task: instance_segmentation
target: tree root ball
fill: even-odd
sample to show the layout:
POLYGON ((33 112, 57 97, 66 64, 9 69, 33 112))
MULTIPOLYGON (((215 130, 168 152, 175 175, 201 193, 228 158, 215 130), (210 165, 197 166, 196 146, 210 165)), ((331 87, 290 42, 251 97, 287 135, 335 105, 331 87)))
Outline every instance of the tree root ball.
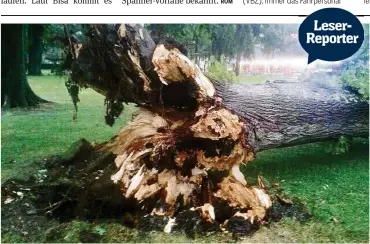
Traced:
POLYGON ((206 231, 224 231, 246 235, 256 230, 261 225, 269 222, 278 220, 284 216, 305 218, 307 211, 295 204, 283 202, 272 195, 272 205, 268 207, 263 205, 254 189, 272 193, 276 190, 245 186, 227 173, 211 172, 201 175, 192 183, 189 176, 183 176, 179 168, 158 170, 153 167, 144 174, 143 167, 134 167, 137 171, 134 176, 141 170, 143 177, 142 183, 138 184, 138 188, 150 189, 153 184, 159 187, 154 194, 142 194, 144 190, 133 192, 129 196, 120 179, 116 184, 111 178, 119 168, 115 163, 118 156, 110 151, 101 151, 113 142, 93 146, 84 139, 72 145, 74 146, 64 155, 47 159, 42 170, 25 181, 15 180, 9 180, 2 185, 3 211, 11 211, 15 204, 27 208, 22 213, 63 221, 77 218, 91 220, 113 218, 128 226, 135 227, 143 231, 183 232, 189 235, 206 231), (137 199, 140 194, 141 198, 137 199))

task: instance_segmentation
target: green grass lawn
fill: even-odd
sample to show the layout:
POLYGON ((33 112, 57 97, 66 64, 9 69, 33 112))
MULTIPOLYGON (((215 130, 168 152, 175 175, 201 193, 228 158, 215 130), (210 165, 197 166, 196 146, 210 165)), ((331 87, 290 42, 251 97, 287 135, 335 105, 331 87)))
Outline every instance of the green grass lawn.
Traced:
POLYGON ((85 138, 91 142, 103 142, 111 137, 126 123, 131 119, 131 114, 135 109, 133 105, 125 106, 124 112, 112 128, 106 125, 104 119, 105 112, 104 97, 90 89, 85 89, 80 92, 80 102, 78 105, 77 121, 73 121, 74 108, 70 97, 64 84, 65 81, 63 77, 45 75, 38 77, 29 77, 29 83, 36 94, 53 103, 42 105, 42 107, 30 110, 12 110, 2 111, 1 136, 2 150, 1 154, 2 172, 2 181, 15 174, 19 174, 19 170, 29 170, 29 165, 35 159, 56 154, 61 153, 75 141, 81 138, 85 138))
MULTIPOLYGON (((346 154, 334 155, 326 150, 328 143, 318 143, 280 149, 269 150, 258 154, 256 160, 241 169, 246 174, 248 182, 253 183, 258 175, 262 175, 271 182, 279 183, 287 195, 298 199, 307 205, 313 215, 311 220, 302 224, 295 220, 288 219, 263 227, 253 235, 242 240, 246 242, 368 242, 369 210, 369 141, 359 140, 354 141, 350 151, 346 154)), ((90 141, 101 142, 107 140, 129 121, 135 108, 131 106, 125 106, 125 112, 112 128, 106 125, 104 121, 104 98, 90 89, 81 91, 77 122, 72 120, 74 109, 65 87, 63 78, 45 75, 41 77, 29 77, 29 81, 35 93, 47 100, 55 102, 32 110, 10 110, 2 112, 1 137, 2 142, 1 153, 2 181, 12 177, 23 177, 37 169, 38 165, 34 163, 36 159, 63 152, 67 147, 80 138, 85 138, 90 141)), ((215 237, 198 237, 194 240, 179 234, 149 233, 143 234, 131 229, 115 224, 105 224, 99 225, 106 230, 103 240, 109 242, 141 241, 164 242, 222 241, 227 242, 231 240, 215 237)), ((92 228, 98 224, 74 221, 66 224, 71 232, 78 228, 92 228)), ((68 233, 71 239, 62 238, 61 241, 73 242, 79 240, 74 238, 75 234, 68 233)), ((18 240, 8 234, 3 234, 4 241, 18 240)), ((261 76, 254 79, 258 82, 261 76)))
POLYGON ((263 152, 257 155, 257 159, 244 168, 243 172, 253 180, 256 175, 262 175, 270 181, 279 183, 287 195, 298 198, 307 205, 313 215, 312 220, 302 225, 297 222, 288 221, 276 224, 279 230, 283 228, 288 228, 287 236, 280 237, 276 231, 270 232, 271 228, 265 233, 271 237, 270 241, 275 243, 274 238, 282 242, 307 242, 368 242, 369 210, 369 143, 360 139, 354 141, 349 153, 338 155, 333 155, 326 150, 328 143, 319 143, 297 146, 289 148, 275 149, 263 152))

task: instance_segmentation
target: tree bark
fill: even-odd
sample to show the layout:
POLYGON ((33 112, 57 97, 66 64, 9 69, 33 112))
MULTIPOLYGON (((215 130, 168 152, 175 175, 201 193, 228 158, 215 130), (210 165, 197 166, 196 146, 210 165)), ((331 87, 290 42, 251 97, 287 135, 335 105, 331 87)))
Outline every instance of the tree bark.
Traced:
MULTIPOLYGON (((104 67, 100 71, 95 70, 93 76, 90 66, 98 67, 91 61, 85 70, 81 70, 82 64, 78 64, 72 74, 73 79, 85 85, 91 86, 109 98, 112 91, 125 90, 114 95, 116 101, 119 96, 121 101, 132 102, 153 107, 162 106, 179 106, 183 109, 194 110, 204 103, 202 99, 215 104, 217 99, 222 100, 222 106, 236 114, 242 119, 247 128, 247 139, 256 151, 278 147, 288 146, 335 138, 342 135, 357 136, 368 136, 368 101, 360 97, 354 92, 327 76, 296 83, 280 81, 268 82, 256 85, 240 84, 234 84, 226 82, 214 81, 208 86, 216 88, 215 96, 208 96, 203 94, 203 98, 196 98, 197 89, 186 83, 187 77, 179 77, 183 81, 165 85, 159 68, 151 54, 159 49, 143 29, 144 34, 139 41, 130 39, 124 40, 130 44, 126 47, 122 47, 125 51, 130 47, 135 48, 142 70, 138 71, 141 82, 136 78, 137 74, 132 72, 133 68, 126 68, 130 77, 131 82, 118 88, 119 83, 125 83, 124 77, 128 75, 119 73, 107 74, 103 71, 114 68, 117 72, 120 60, 108 61, 116 66, 104 67), (99 80, 112 80, 112 75, 115 81, 110 84, 103 83, 99 80), (139 83, 141 87, 133 87, 139 83)), ((136 38, 137 27, 127 26, 121 28, 130 28, 131 38, 136 38)), ((82 58, 78 58, 76 63, 80 63, 82 58)), ((103 51, 107 53, 112 51, 107 49, 103 51)), ((86 52, 83 47, 80 52, 86 52)), ((90 53, 92 48, 86 48, 90 53)), ((166 51, 171 54, 171 49, 166 51)), ((89 57, 92 61, 95 57, 89 57)), ((81 61, 86 62, 87 58, 81 61)))
POLYGON ((3 24, 1 30, 2 34, 1 39, 2 50, 1 55, 2 65, 1 69, 2 85, 2 106, 11 108, 18 107, 36 106, 41 102, 46 102, 37 96, 32 90, 28 83, 26 75, 25 54, 25 32, 26 30, 25 25, 11 24, 3 24))
POLYGON ((368 101, 339 83, 330 81, 330 77, 322 76, 320 80, 314 79, 303 82, 290 82, 278 81, 252 85, 215 82, 218 96, 222 97, 224 105, 244 119, 249 132, 246 136, 255 151, 273 148, 289 146, 331 139, 343 136, 368 137, 369 107, 368 101))
POLYGON ((237 53, 236 58, 235 72, 236 76, 239 76, 240 72, 241 64, 240 66, 242 55, 241 53, 237 53))
POLYGON ((43 49, 43 41, 44 25, 42 24, 29 24, 28 27, 28 75, 35 75, 37 76, 42 75, 41 70, 42 57, 43 49))

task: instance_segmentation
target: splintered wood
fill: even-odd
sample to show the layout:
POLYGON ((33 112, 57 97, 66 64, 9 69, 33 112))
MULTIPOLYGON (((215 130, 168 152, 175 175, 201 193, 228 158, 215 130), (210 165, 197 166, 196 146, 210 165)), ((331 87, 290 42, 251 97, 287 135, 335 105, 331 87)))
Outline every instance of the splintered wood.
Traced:
MULTIPOLYGON (((213 84, 200 70, 198 66, 193 63, 175 47, 170 48, 163 44, 156 45, 142 26, 126 25, 106 26, 92 25, 88 41, 80 50, 78 59, 75 63, 72 78, 81 85, 87 84, 116 102, 133 102, 141 108, 133 115, 132 121, 107 143, 101 146, 98 150, 111 152, 116 155, 115 164, 118 170, 110 179, 116 184, 120 184, 123 196, 144 205, 147 212, 152 214, 173 217, 181 211, 192 209, 198 212, 205 221, 212 222, 233 216, 216 216, 222 212, 222 206, 232 207, 233 212, 251 222, 262 221, 266 215, 266 211, 271 205, 271 200, 264 189, 249 186, 240 169, 240 164, 247 163, 254 159, 254 152, 246 140, 244 121, 222 105, 222 100, 216 98, 216 91, 213 84)), ((174 220, 171 219, 165 231, 170 231, 174 220)))
POLYGON ((192 62, 176 48, 170 50, 166 49, 162 44, 157 46, 154 52, 152 60, 161 82, 167 85, 172 82, 186 82, 190 86, 194 86, 197 88, 198 92, 197 100, 200 102, 206 98, 210 98, 214 96, 215 92, 215 89, 210 80, 203 75, 197 65, 192 64, 192 62))
POLYGON ((140 203, 152 205, 151 214, 172 217, 182 209, 195 208, 205 221, 212 222, 216 221, 214 205, 218 202, 217 206, 231 206, 241 216, 252 223, 262 221, 266 215, 266 211, 271 205, 271 201, 266 191, 262 188, 248 186, 245 178, 240 169, 240 164, 250 162, 254 157, 253 151, 245 149, 241 141, 243 123, 239 121, 238 117, 223 108, 213 108, 213 110, 198 116, 190 116, 176 120, 172 117, 168 119, 165 112, 163 117, 154 112, 142 108, 134 114, 133 119, 114 139, 105 145, 104 150, 109 150, 117 155, 115 162, 118 170, 111 178, 115 183, 121 184, 122 193, 125 197, 135 199, 140 203), (210 178, 208 171, 230 172, 225 175, 210 178), (181 133, 185 130, 189 130, 193 133, 181 133))

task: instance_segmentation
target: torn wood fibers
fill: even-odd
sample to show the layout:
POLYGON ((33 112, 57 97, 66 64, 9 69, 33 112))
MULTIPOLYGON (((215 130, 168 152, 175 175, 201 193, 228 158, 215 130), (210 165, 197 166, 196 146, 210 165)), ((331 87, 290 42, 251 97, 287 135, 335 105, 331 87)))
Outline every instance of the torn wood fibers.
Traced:
POLYGON ((116 156, 114 163, 118 169, 111 177, 112 182, 121 186, 122 194, 129 199, 135 199, 139 204, 154 203, 150 211, 150 215, 161 215, 173 218, 183 209, 199 210, 204 221, 214 222, 218 219, 216 206, 227 206, 232 208, 235 216, 241 217, 252 223, 262 222, 271 204, 270 197, 262 186, 250 186, 240 170, 240 164, 246 164, 254 159, 255 154, 245 137, 244 122, 235 114, 223 106, 221 98, 217 97, 214 85, 192 62, 175 47, 164 44, 155 44, 145 29, 138 25, 90 25, 87 41, 74 47, 74 60, 72 66, 71 79, 81 87, 90 87, 104 95, 110 104, 127 103, 135 103, 140 108, 133 116, 132 121, 107 143, 97 146, 96 150, 113 152, 116 156))

